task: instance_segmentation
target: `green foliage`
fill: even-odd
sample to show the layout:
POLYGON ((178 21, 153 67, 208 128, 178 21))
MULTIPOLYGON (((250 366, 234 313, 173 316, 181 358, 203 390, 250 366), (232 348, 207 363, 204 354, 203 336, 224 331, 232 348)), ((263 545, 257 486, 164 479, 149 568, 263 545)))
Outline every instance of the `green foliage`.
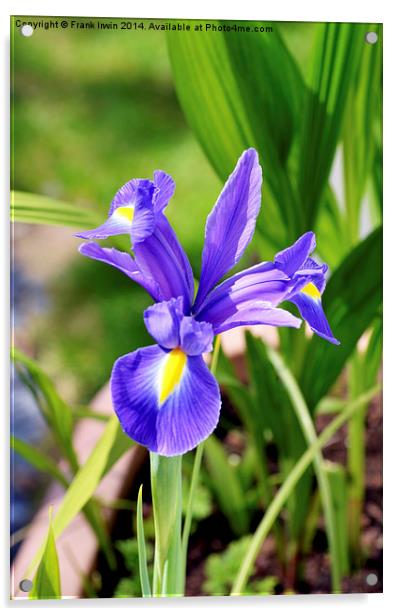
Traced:
POLYGON ((64 455, 74 469, 77 465, 76 455, 73 449, 72 440, 73 416, 70 408, 59 395, 53 383, 47 375, 36 362, 17 349, 12 349, 12 358, 26 383, 29 387, 38 402, 41 412, 64 455))
MULTIPOLYGON (((12 349, 12 357, 16 367, 37 401, 41 412, 49 427, 52 435, 62 454, 68 462, 75 478, 79 470, 79 466, 73 444, 72 433, 75 416, 73 411, 59 395, 53 382, 41 368, 37 362, 27 356, 17 349, 12 349)), ((69 483, 55 462, 44 453, 28 444, 13 437, 11 443, 15 450, 31 464, 40 470, 48 473, 65 488, 69 488, 69 483)), ((106 531, 103 517, 96 502, 90 496, 83 510, 86 517, 97 537, 100 545, 104 552, 111 568, 115 567, 115 561, 109 538, 106 531)), ((101 476, 106 474, 117 460, 132 446, 132 441, 123 433, 118 422, 116 422, 116 433, 111 453, 107 459, 101 476)))
MULTIPOLYGON (((125 577, 120 580, 114 593, 115 598, 141 597, 142 595, 139 571, 139 549, 137 539, 129 539, 116 542, 116 547, 123 556, 125 566, 129 573, 129 577, 125 577)), ((147 556, 151 562, 153 558, 153 548, 152 544, 147 544, 147 556)), ((149 575, 151 576, 153 571, 152 564, 148 566, 149 575)))
POLYGON ((100 217, 93 212, 83 208, 78 207, 40 195, 16 191, 11 191, 11 218, 12 222, 20 222, 36 224, 50 224, 85 228, 96 227, 101 221, 100 217))
POLYGON ((33 580, 33 585, 29 595, 30 599, 61 599, 61 583, 58 558, 51 517, 52 513, 50 506, 49 513, 49 528, 43 552, 37 571, 33 580))
MULTIPOLYGON (((203 482, 200 482, 196 488, 192 505, 192 532, 194 532, 196 527, 196 523, 208 517, 212 510, 212 496, 210 490, 205 486, 203 482)), ((183 475, 182 490, 182 509, 184 516, 186 513, 188 504, 190 485, 187 476, 183 475)))
POLYGON ((343 412, 336 416, 311 445, 307 448, 275 495, 251 539, 249 547, 241 564, 239 572, 234 582, 231 595, 241 594, 247 583, 252 571, 257 556, 267 536, 295 486, 300 478, 338 429, 359 412, 378 392, 381 387, 375 386, 356 400, 348 404, 343 412))
MULTIPOLYGON (((108 422, 103 433, 93 449, 88 459, 80 468, 66 492, 54 518, 53 525, 53 530, 55 538, 60 535, 87 503, 92 496, 100 481, 112 446, 114 441, 118 426, 118 419, 114 415, 108 422)), ((29 566, 29 571, 33 571, 36 567, 42 556, 45 546, 42 544, 29 566)))
MULTIPOLYGON (((178 32, 168 32, 169 51, 179 100, 188 120, 213 166, 223 181, 227 177, 243 149, 252 146, 258 150, 264 174, 264 196, 267 207, 258 220, 257 235, 264 240, 265 256, 270 256, 271 249, 282 247, 316 225, 321 209, 332 202, 328 195, 329 174, 340 138, 354 79, 361 69, 363 81, 374 80, 380 64, 378 53, 360 66, 363 54, 372 54, 373 50, 364 51, 364 36, 370 26, 363 24, 328 24, 315 24, 307 33, 310 39, 315 38, 311 64, 305 81, 291 51, 286 47, 283 24, 273 24, 273 34, 245 33, 208 32, 201 36, 191 36, 178 32)), ((338 236, 339 223, 332 217, 323 217, 323 226, 338 236)), ((367 96, 359 96, 362 110, 368 105, 367 96)), ((379 113, 373 106, 369 113, 379 113)), ((256 26, 256 22, 248 22, 248 26, 256 26)))
POLYGON ((221 510, 225 515, 233 532, 240 536, 249 530, 249 518, 246 500, 238 475, 230 463, 221 443, 212 434, 205 442, 204 446, 205 456, 205 465, 209 474, 210 482, 213 492, 221 510))
MULTIPOLYGON (((381 121, 382 89, 382 28, 380 24, 372 28, 378 34, 380 45, 364 45, 361 60, 350 86, 350 97, 346 112, 346 117, 343 138, 345 197, 347 220, 345 237, 349 245, 356 243, 360 235, 360 219, 362 199, 366 191, 368 178, 370 177, 376 157, 378 157, 382 138, 381 121)), ((381 169, 382 165, 382 159, 379 163, 381 169)))
MULTIPOLYGON (((206 579, 203 585, 203 590, 210 595, 228 595, 232 588, 233 582, 239 570, 240 565, 248 549, 251 538, 250 536, 243 536, 238 540, 231 542, 223 552, 210 555, 207 559, 205 565, 205 571, 206 579)), ((273 576, 269 576, 263 579, 258 579, 248 582, 242 594, 251 594, 255 595, 264 594, 273 594, 274 589, 279 580, 273 576)))
MULTIPOLYGON (((333 592, 340 592, 341 574, 339 546, 339 541, 337 533, 337 523, 333 506, 330 486, 328 480, 323 463, 323 458, 321 452, 317 451, 314 457, 313 464, 318 483, 323 510, 331 560, 331 568, 332 588, 333 592)), ((269 348, 267 351, 269 360, 286 391, 302 430, 306 443, 309 447, 317 441, 317 436, 310 412, 306 404, 299 387, 294 377, 278 353, 269 348)))
POLYGON ((332 505, 334 512, 334 527, 337 540, 338 557, 337 561, 339 565, 339 577, 341 578, 349 573, 349 544, 348 521, 348 479, 346 470, 342 465, 324 461, 324 469, 326 473, 330 488, 332 505))
POLYGON ((40 471, 46 473, 60 483, 65 487, 68 485, 68 481, 58 467, 49 456, 36 448, 12 435, 11 440, 11 446, 15 452, 24 458, 29 463, 40 471))

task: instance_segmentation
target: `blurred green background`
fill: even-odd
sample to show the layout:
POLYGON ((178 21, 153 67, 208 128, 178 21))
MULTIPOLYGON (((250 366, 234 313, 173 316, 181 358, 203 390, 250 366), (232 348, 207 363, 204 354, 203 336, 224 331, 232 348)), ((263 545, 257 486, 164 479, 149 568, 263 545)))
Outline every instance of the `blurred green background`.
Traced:
MULTIPOLYGON (((152 31, 45 30, 36 29, 32 37, 26 39, 15 26, 12 30, 13 60, 12 140, 13 162, 12 188, 51 197, 106 214, 111 200, 120 186, 133 177, 150 177, 155 169, 163 169, 172 175, 176 183, 176 192, 167 213, 192 263, 195 275, 199 274, 205 220, 217 198, 222 185, 185 120, 176 96, 164 33, 152 31)), ((50 298, 51 309, 44 318, 36 317, 27 324, 29 343, 34 346, 36 356, 46 364, 64 390, 68 387, 68 395, 87 401, 107 379, 115 358, 150 340, 142 323, 142 310, 148 303, 147 294, 118 272, 67 252, 64 268, 44 281, 50 298)), ((279 24, 279 29, 305 72, 314 40, 315 24, 279 24)), ((40 239, 34 244, 40 252, 38 261, 52 259, 59 248, 56 240, 48 242, 40 239)), ((25 253, 32 234, 39 233, 36 227, 26 227, 24 235, 25 253)), ((70 243, 66 235, 73 233, 67 228, 59 241, 70 243)), ((15 249, 15 260, 19 262, 18 242, 15 249)))
MULTIPOLYGON (((32 38, 25 38, 17 31, 14 38, 13 65, 14 92, 13 105, 13 188, 46 195, 88 208, 101 209, 105 216, 112 198, 121 185, 133 177, 151 177, 154 170, 163 169, 172 175, 176 182, 176 194, 167 212, 197 272, 199 267, 205 220, 218 195, 221 185, 188 127, 178 104, 173 86, 164 34, 155 32, 85 31, 60 30, 52 31, 36 30, 32 38)), ((77 256, 66 260, 65 268, 48 282, 52 308, 45 318, 37 318, 30 328, 37 355, 60 381, 74 379, 73 395, 88 400, 107 379, 115 358, 149 340, 142 321, 142 311, 148 304, 148 297, 140 288, 118 272, 77 256)), ((50 259, 58 247, 41 244, 42 260, 50 259)), ((30 233, 37 233, 37 227, 30 227, 23 242, 29 242, 30 233)), ((81 240, 75 239, 76 250, 81 240)), ((18 248, 14 256, 18 263, 18 248)), ((64 235, 73 233, 67 228, 64 235)))

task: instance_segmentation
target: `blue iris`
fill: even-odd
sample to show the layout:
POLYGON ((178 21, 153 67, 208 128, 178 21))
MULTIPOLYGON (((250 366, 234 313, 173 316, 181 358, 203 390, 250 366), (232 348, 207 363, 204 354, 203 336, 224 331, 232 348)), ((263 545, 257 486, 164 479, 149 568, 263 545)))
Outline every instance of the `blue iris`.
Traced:
POLYGON ((172 178, 162 171, 155 171, 153 180, 133 179, 120 189, 113 200, 106 222, 96 229, 78 234, 83 239, 101 239, 120 234, 130 234, 134 255, 91 242, 82 244, 79 249, 83 255, 112 265, 143 286, 156 303, 144 312, 145 325, 157 344, 137 350, 118 359, 112 370, 111 389, 114 408, 126 433, 151 451, 167 456, 175 456, 194 448, 214 430, 218 422, 221 403, 219 386, 203 360, 202 354, 212 350, 213 336, 238 326, 261 324, 299 328, 301 320, 277 306, 285 300, 294 303, 313 331, 333 344, 339 344, 332 333, 322 307, 321 297, 325 286, 326 265, 319 265, 310 256, 315 248, 314 232, 307 232, 291 246, 277 254, 272 262, 263 262, 219 282, 240 260, 253 235, 261 203, 262 172, 256 151, 252 148, 243 152, 207 220, 198 292, 194 298, 194 279, 189 261, 164 213, 176 187, 172 178))

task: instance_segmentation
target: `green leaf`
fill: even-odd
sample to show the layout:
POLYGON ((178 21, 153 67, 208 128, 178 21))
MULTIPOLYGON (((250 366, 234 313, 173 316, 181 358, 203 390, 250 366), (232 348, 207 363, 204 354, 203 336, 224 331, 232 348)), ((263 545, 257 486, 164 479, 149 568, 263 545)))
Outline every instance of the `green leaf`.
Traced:
POLYGON ((34 395, 39 396, 39 407, 43 415, 66 458, 71 464, 73 471, 77 466, 77 461, 72 442, 73 416, 71 409, 61 398, 51 380, 41 368, 37 362, 27 356, 19 350, 14 348, 11 352, 13 361, 16 362, 17 368, 22 366, 27 371, 37 390, 34 395))
POLYGON ((150 597, 152 596, 147 565, 147 556, 143 522, 142 499, 142 486, 141 484, 139 491, 137 503, 137 540, 138 544, 139 566, 140 577, 142 593, 142 597, 150 597))
MULTIPOLYGON (((291 400, 285 387, 271 362, 264 342, 247 333, 246 337, 247 353, 246 357, 250 378, 250 388, 254 402, 252 409, 253 426, 254 438, 259 440, 259 435, 262 436, 267 428, 271 431, 278 449, 281 468, 284 478, 290 472, 295 462, 306 448, 306 441, 299 421, 291 400)), ((299 541, 307 515, 312 482, 312 472, 304 474, 288 501, 290 538, 299 541)), ((258 441, 259 457, 258 464, 266 465, 264 443, 258 441)), ((271 499, 271 493, 268 499, 269 503, 271 499)))
POLYGON ((260 217, 257 227, 264 237, 275 246, 283 246, 289 238, 293 239, 300 225, 301 209, 296 201, 295 194, 286 168, 298 120, 302 112, 302 105, 305 89, 300 73, 278 32, 274 31, 273 35, 250 32, 229 34, 221 32, 204 33, 200 36, 186 36, 182 33, 168 32, 168 44, 178 97, 188 120, 213 166, 223 182, 232 171, 242 151, 251 146, 258 150, 264 173, 264 195, 267 202, 267 220, 260 217))
POLYGON ((206 467, 210 477, 212 487, 221 510, 227 518, 233 532, 238 535, 241 535, 248 531, 249 525, 249 519, 245 495, 240 484, 238 475, 230 464, 224 451, 223 447, 215 437, 211 435, 204 443, 205 459, 206 467))
POLYGON ((367 30, 365 25, 349 23, 328 23, 320 24, 318 36, 313 54, 312 80, 303 112, 304 120, 300 128, 300 148, 298 160, 298 181, 299 201, 304 212, 305 227, 303 231, 313 229, 318 213, 321 199, 328 184, 328 180, 337 145, 340 138, 344 115, 353 79, 359 66, 362 51, 365 44, 364 37, 367 30))
POLYGON ((347 236, 350 242, 354 243, 358 241, 360 230, 360 210, 368 179, 373 166, 376 153, 376 149, 381 142, 382 131, 381 110, 382 89, 381 85, 382 73, 382 25, 373 25, 371 29, 378 34, 378 43, 373 45, 367 44, 363 45, 361 60, 357 72, 354 76, 351 86, 349 103, 347 107, 343 144, 344 161, 345 197, 347 236))
MULTIPOLYGON (((69 487, 57 511, 53 521, 53 531, 56 540, 86 504, 94 493, 100 481, 109 456, 110 451, 114 442, 119 423, 117 417, 113 416, 108 422, 103 433, 97 442, 89 457, 79 470, 69 487)), ((29 571, 33 571, 36 567, 42 556, 45 546, 42 544, 29 566, 29 571)))
POLYGON ((61 599, 61 587, 59 565, 51 516, 53 508, 49 507, 49 528, 40 563, 33 581, 33 585, 29 595, 29 599, 61 599))
POLYGON ((348 524, 348 480, 346 470, 342 465, 333 463, 329 461, 324 461, 324 470, 328 479, 330 488, 332 504, 334 512, 334 517, 335 533, 337 538, 339 573, 340 578, 349 574, 349 547, 348 524))
POLYGON ((25 223, 57 225, 87 228, 96 227, 100 222, 97 214, 87 209, 74 206, 45 196, 29 193, 17 191, 11 191, 11 218, 12 222, 21 222, 25 223))
POLYGON ((46 473, 51 476, 65 487, 68 487, 68 482, 60 470, 50 457, 41 451, 37 450, 36 448, 12 435, 11 437, 11 447, 28 462, 33 466, 42 472, 46 473))
POLYGON ((329 185, 324 192, 320 206, 316 229, 317 241, 317 252, 321 259, 327 263, 333 272, 350 250, 351 246, 347 239, 347 233, 346 222, 336 198, 334 191, 329 185))
POLYGON ((382 229, 378 228, 352 250, 332 276, 323 295, 323 306, 332 330, 341 343, 338 347, 330 344, 314 335, 307 347, 299 380, 305 398, 311 410, 315 408, 320 399, 327 394, 341 372, 348 358, 352 353, 359 338, 378 314, 382 298, 382 229))
POLYGON ((135 446, 134 441, 129 437, 126 434, 122 429, 119 423, 118 424, 117 431, 115 437, 115 439, 106 464, 103 474, 105 476, 114 465, 124 454, 135 446))
MULTIPOLYGON (((308 86, 304 81, 296 62, 275 27, 272 35, 253 32, 205 32, 200 36, 189 36, 182 32, 168 32, 168 43, 176 88, 180 103, 189 123, 223 183, 244 149, 251 146, 258 150, 264 175, 263 194, 267 209, 261 211, 257 225, 258 244, 268 259, 272 250, 279 249, 295 240, 300 234, 314 228, 320 212, 330 208, 327 217, 321 224, 322 229, 330 228, 338 239, 337 252, 344 248, 338 226, 331 213, 330 199, 325 197, 332 165, 339 140, 354 78, 361 69, 361 54, 365 47, 364 36, 369 26, 362 24, 335 24, 315 24, 317 36, 308 86)), ((370 66, 373 82, 376 78, 376 66, 370 66)), ((257 22, 246 22, 249 28, 256 26, 257 22)), ((225 22, 214 22, 215 26, 223 26, 225 22)), ((329 246, 335 246, 330 237, 329 246)))
POLYGON ((372 386, 376 379, 381 366, 382 354, 382 339, 383 331, 382 318, 378 318, 375 324, 369 341, 367 347, 367 349, 361 361, 363 374, 362 383, 363 381, 363 391, 372 386))

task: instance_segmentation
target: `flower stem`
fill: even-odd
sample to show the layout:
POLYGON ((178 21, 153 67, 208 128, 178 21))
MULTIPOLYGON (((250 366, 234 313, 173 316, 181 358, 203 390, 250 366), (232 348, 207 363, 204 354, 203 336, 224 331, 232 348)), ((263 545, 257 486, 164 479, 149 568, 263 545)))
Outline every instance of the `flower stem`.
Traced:
POLYGON ((150 453, 152 498, 155 532, 155 545, 153 591, 153 596, 179 596, 183 595, 182 580, 181 521, 182 512, 181 495, 181 485, 182 475, 181 470, 182 456, 168 457, 150 453))
MULTIPOLYGON (((192 519, 192 510, 195 492, 197 488, 205 441, 203 441, 198 446, 196 450, 188 500, 182 538, 182 566, 183 584, 185 584, 188 543, 190 535, 192 519)), ((212 374, 215 374, 219 355, 221 341, 220 338, 220 334, 216 338, 210 369, 212 374)))

